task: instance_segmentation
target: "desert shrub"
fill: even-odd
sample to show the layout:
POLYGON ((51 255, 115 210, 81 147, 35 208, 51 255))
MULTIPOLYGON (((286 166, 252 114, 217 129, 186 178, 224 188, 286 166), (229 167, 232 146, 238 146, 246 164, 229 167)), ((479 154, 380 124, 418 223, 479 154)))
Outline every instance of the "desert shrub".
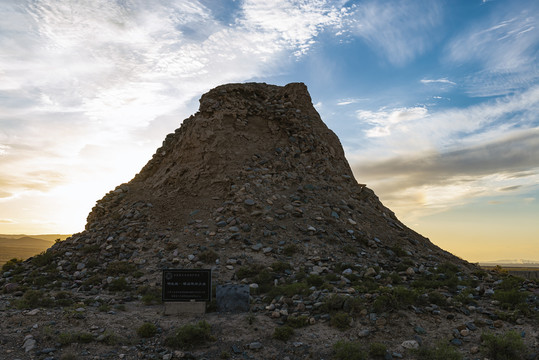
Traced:
POLYGON ((343 248, 342 248, 344 252, 350 255, 356 255, 358 253, 357 248, 352 245, 348 244, 348 245, 343 246, 343 248))
POLYGON ((28 289, 23 295, 21 299, 16 302, 16 306, 20 309, 25 309, 41 307, 50 307, 55 305, 53 299, 48 296, 46 296, 44 292, 39 290, 28 289))
POLYGON ((336 360, 367 360, 367 353, 363 350, 362 345, 358 342, 351 342, 339 341, 333 345, 333 349, 335 353, 333 357, 336 360))
POLYGON ((320 286, 324 283, 324 280, 321 276, 317 275, 309 275, 306 279, 307 284, 311 286, 319 287, 320 286))
POLYGON ((142 296, 141 299, 142 303, 147 306, 161 303, 162 299, 161 289, 160 289, 156 287, 144 286, 140 286, 137 292, 142 296))
POLYGON ((325 280, 331 282, 339 281, 340 280, 340 276, 338 274, 334 273, 329 273, 325 275, 325 280))
POLYGON ((219 257, 219 256, 215 251, 211 250, 206 250, 198 255, 200 261, 202 261, 209 264, 213 264, 219 257))
POLYGON ((268 294, 271 297, 275 297, 284 295, 290 297, 296 295, 309 295, 311 292, 308 285, 302 282, 297 282, 299 283, 286 284, 272 287, 268 294))
POLYGON ((124 277, 120 277, 120 278, 115 279, 109 284, 108 288, 109 290, 118 292, 123 291, 127 291, 131 288, 124 277))
POLYGON ((126 261, 116 261, 108 264, 105 273, 112 276, 114 275, 127 274, 131 274, 137 271, 136 265, 135 265, 126 261))
POLYGON ((294 331, 292 327, 288 326, 283 326, 275 328, 274 332, 272 336, 275 339, 287 342, 294 334, 294 331))
POLYGON ((299 250, 298 246, 294 244, 290 244, 286 246, 285 246, 283 250, 284 255, 289 256, 291 256, 297 253, 299 250))
POLYGON ((257 264, 253 264, 249 265, 243 266, 237 270, 236 275, 238 279, 251 278, 252 278, 265 269, 263 265, 257 264))
POLYGON ((254 282, 258 284, 259 286, 258 291, 264 293, 268 292, 273 286, 273 281, 274 277, 273 276, 268 270, 264 269, 264 270, 260 271, 257 275, 252 278, 254 282))
POLYGON ((93 253, 99 251, 100 247, 101 246, 97 244, 93 244, 91 245, 85 245, 81 250, 82 252, 87 254, 89 253, 93 253))
POLYGON ((515 331, 509 331, 503 334, 499 335, 491 333, 484 333, 481 335, 482 345, 482 350, 484 354, 493 360, 515 360, 522 359, 526 349, 523 341, 519 334, 515 331))
POLYGON ((67 332, 63 332, 59 334, 58 335, 57 341, 62 345, 68 345, 72 343, 89 343, 93 341, 94 341, 94 336, 90 333, 86 333, 82 332, 78 333, 67 332))
POLYGON ((447 305, 447 300, 445 296, 440 293, 435 291, 432 291, 428 293, 428 300, 431 304, 435 304, 440 306, 447 305))
POLYGON ((14 258, 6 262, 2 267, 2 272, 12 271, 13 270, 17 268, 22 262, 22 260, 14 258))
POLYGON ((526 293, 521 292, 517 289, 510 290, 496 290, 493 297, 496 300, 500 301, 502 308, 512 309, 516 307, 520 304, 524 303, 527 296, 526 293))
POLYGON ((409 305, 416 303, 418 299, 418 294, 414 291, 400 286, 392 289, 386 289, 377 297, 373 303, 373 307, 376 312, 392 311, 407 307, 409 305))
POLYGON ((60 360, 77 360, 78 358, 78 356, 72 353, 64 353, 66 354, 62 354, 62 357, 61 355, 60 360))
POLYGON ((428 346, 426 345, 422 346, 418 349, 410 350, 416 356, 417 360, 462 360, 463 358, 462 354, 455 348, 449 344, 445 342, 440 342, 432 346, 428 346))
POLYGON ((231 357, 230 353, 229 353, 226 351, 222 351, 220 354, 220 359, 230 359, 231 357))
POLYGON ((100 263, 96 258, 92 258, 88 260, 86 264, 86 267, 90 269, 94 268, 100 265, 100 263))
POLYGON ((286 270, 290 270, 292 269, 292 265, 291 267, 290 263, 279 261, 278 262, 274 262, 271 266, 272 269, 276 272, 281 273, 285 271, 286 270))
POLYGON ((165 345, 173 348, 186 349, 186 350, 191 349, 197 346, 213 340, 213 338, 211 335, 211 325, 205 321, 201 321, 195 325, 191 324, 187 324, 181 327, 176 331, 174 335, 170 336, 165 339, 165 345))
POLYGON ((36 266, 37 267, 42 267, 48 265, 52 262, 53 256, 53 255, 52 251, 44 251, 39 254, 35 256, 31 259, 32 264, 36 266))
POLYGON ((350 328, 350 322, 351 318, 348 313, 342 312, 338 312, 331 316, 330 323, 330 325, 335 327, 340 330, 345 330, 349 328, 350 328))
POLYGON ((393 245, 391 248, 391 249, 395 254, 398 257, 404 257, 408 255, 405 250, 404 250, 398 245, 393 245))
POLYGON ((143 324, 136 331, 138 336, 142 338, 149 338, 155 336, 157 332, 157 328, 154 324, 147 322, 143 324))
POLYGON ((295 328, 301 328, 306 326, 309 324, 309 320, 308 316, 302 315, 298 316, 290 316, 288 317, 286 322, 290 327, 295 328))
POLYGON ((370 357, 375 358, 384 358, 387 352, 387 348, 384 344, 374 342, 376 343, 371 343, 369 346, 369 352, 370 357))
POLYGON ((333 313, 339 311, 341 311, 345 302, 346 298, 342 296, 335 294, 332 295, 327 297, 325 297, 321 307, 320 308, 321 312, 333 313))
POLYGON ((57 306, 61 306, 63 307, 72 305, 74 302, 73 298, 71 297, 71 293, 66 291, 60 291, 55 294, 55 302, 57 306))
POLYGON ((86 286, 97 285, 101 283, 103 278, 99 275, 96 274, 89 277, 89 278, 83 281, 83 285, 86 286))

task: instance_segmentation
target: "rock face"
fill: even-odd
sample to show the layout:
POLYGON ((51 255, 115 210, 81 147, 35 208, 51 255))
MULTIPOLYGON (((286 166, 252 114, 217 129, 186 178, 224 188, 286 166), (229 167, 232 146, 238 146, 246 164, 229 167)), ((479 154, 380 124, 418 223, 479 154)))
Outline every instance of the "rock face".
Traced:
POLYGON ((138 265, 145 275, 156 275, 161 268, 177 266, 185 267, 213 265, 216 279, 232 279, 235 268, 216 265, 213 258, 207 261, 208 250, 222 261, 238 258, 240 263, 267 263, 288 258, 285 249, 295 248, 293 259, 299 263, 312 263, 307 271, 317 273, 325 271, 323 264, 317 264, 323 257, 325 262, 339 260, 360 263, 371 277, 372 265, 389 269, 397 266, 403 254, 433 264, 447 261, 466 264, 438 248, 427 239, 407 228, 381 203, 372 190, 356 182, 337 136, 325 125, 314 108, 306 86, 295 82, 282 87, 257 83, 220 85, 201 97, 199 112, 184 121, 180 128, 168 135, 153 157, 133 180, 116 188, 99 201, 89 215, 85 231, 55 246, 54 250, 75 252, 90 248, 79 267, 95 254, 103 261, 126 261, 138 265))

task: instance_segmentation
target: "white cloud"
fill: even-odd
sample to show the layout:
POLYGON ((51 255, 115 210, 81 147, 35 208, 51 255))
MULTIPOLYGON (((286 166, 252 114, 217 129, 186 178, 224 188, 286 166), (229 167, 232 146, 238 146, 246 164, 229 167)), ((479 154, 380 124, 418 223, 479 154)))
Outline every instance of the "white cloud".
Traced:
POLYGON ((382 55, 391 63, 395 65, 403 65, 414 59, 418 55, 423 53, 432 46, 432 43, 436 41, 436 34, 434 30, 442 21, 442 11, 439 2, 403 0, 404 1, 370 1, 362 2, 354 6, 350 12, 350 24, 352 33, 362 38, 374 49, 382 55))
POLYGON ((383 109, 375 112, 366 110, 358 110, 356 114, 359 120, 376 126, 365 131, 367 137, 382 137, 391 135, 393 130, 398 127, 402 130, 406 129, 407 125, 403 125, 403 123, 412 121, 422 119, 428 116, 428 110, 424 107, 413 107, 411 108, 398 108, 389 110, 383 109))
POLYGON ((442 79, 424 79, 420 80, 421 83, 426 84, 439 83, 443 84, 456 85, 456 83, 445 78, 440 78, 442 79))
POLYGON ((538 2, 523 2, 527 5, 516 4, 509 6, 498 6, 490 17, 464 30, 448 44, 446 59, 454 63, 479 65, 479 71, 463 79, 463 83, 467 88, 468 93, 474 96, 485 96, 502 95, 522 90, 539 79, 539 71, 536 65, 536 50, 539 43, 539 31, 535 30, 538 19, 539 7, 538 2))
POLYGON ((536 115, 539 111, 539 86, 516 95, 506 97, 461 109, 448 109, 435 112, 420 108, 402 109, 382 109, 378 111, 361 111, 357 113, 358 118, 372 125, 364 132, 369 145, 347 154, 358 181, 365 182, 387 201, 391 208, 410 217, 412 213, 418 216, 464 204, 479 197, 496 195, 502 189, 523 193, 533 188, 539 180, 539 128, 536 121, 536 115), (406 116, 392 116, 402 113, 406 116))
POLYGON ((339 100, 338 99, 337 105, 339 106, 343 106, 358 103, 360 102, 369 100, 370 99, 358 98, 347 98, 339 100))

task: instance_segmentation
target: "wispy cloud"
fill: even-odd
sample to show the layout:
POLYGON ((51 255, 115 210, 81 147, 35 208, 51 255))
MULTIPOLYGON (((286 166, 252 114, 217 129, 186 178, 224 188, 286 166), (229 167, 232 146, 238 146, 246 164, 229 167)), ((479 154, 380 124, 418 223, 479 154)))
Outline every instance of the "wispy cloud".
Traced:
POLYGON ((445 78, 440 78, 442 79, 423 79, 419 81, 424 84, 429 84, 438 83, 443 84, 456 85, 456 83, 445 78))
POLYGON ((374 49, 382 55, 389 62, 395 65, 402 65, 414 59, 417 55, 421 54, 431 47, 436 40, 436 34, 435 30, 440 24, 442 20, 442 9, 439 2, 425 1, 370 1, 362 2, 354 6, 350 12, 350 20, 353 34, 362 38, 374 49))
POLYGON ((463 79, 469 93, 474 96, 487 96, 508 94, 525 88, 539 79, 539 71, 536 65, 536 50, 539 43, 539 31, 536 30, 539 10, 539 3, 532 1, 524 1, 508 8, 506 6, 495 8, 492 16, 469 27, 449 43, 447 47, 447 59, 452 62, 479 66, 479 71, 463 79))
POLYGON ((370 99, 358 98, 347 98, 338 100, 336 105, 340 106, 344 106, 361 102, 369 100, 370 99))

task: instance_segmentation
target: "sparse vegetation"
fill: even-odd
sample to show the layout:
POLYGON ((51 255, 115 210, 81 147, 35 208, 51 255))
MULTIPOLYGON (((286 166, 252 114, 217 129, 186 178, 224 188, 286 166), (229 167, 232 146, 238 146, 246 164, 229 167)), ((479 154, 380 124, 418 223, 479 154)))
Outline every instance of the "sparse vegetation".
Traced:
POLYGON ((272 336, 275 339, 287 342, 294 334, 294 331, 292 327, 284 325, 286 326, 276 327, 272 336))
POLYGON ((503 334, 499 335, 491 333, 484 333, 481 335, 482 345, 482 350, 486 356, 493 360, 515 360, 522 359, 524 356, 526 348, 521 336, 515 331, 509 331, 503 334))
POLYGON ((330 325, 337 328, 338 329, 343 331, 349 328, 350 328, 350 324, 351 318, 348 313, 342 312, 338 312, 331 316, 330 323, 330 325))
POLYGON ((108 264, 104 274, 112 276, 117 276, 123 274, 131 274, 135 273, 137 269, 135 265, 126 261, 116 261, 108 264))
POLYGON ((367 360, 367 354, 360 342, 351 342, 339 341, 333 345, 333 349, 335 353, 333 358, 336 360, 367 360))
POLYGON ((446 342, 439 342, 431 346, 425 345, 422 346, 418 349, 410 351, 416 356, 417 360, 462 360, 463 358, 462 354, 455 348, 446 342))
POLYGON ((5 272, 14 270, 19 267, 22 262, 22 260, 15 258, 13 258, 6 262, 2 267, 2 272, 5 272))
POLYGON ((142 338, 149 338, 155 336, 157 332, 157 326, 151 323, 147 322, 143 324, 136 331, 138 336, 142 338))
POLYGON ((299 250, 298 246, 294 244, 290 244, 286 246, 285 246, 283 250, 284 255, 288 256, 292 256, 298 252, 299 250))
POLYGON ((381 343, 374 342, 369 345, 369 352, 368 352, 371 358, 378 359, 383 359, 385 356, 387 352, 387 346, 381 343))
POLYGON ((94 336, 92 334, 83 332, 63 332, 58 335, 57 341, 62 345, 68 345, 74 343, 89 343, 95 340, 94 336))
POLYGON ((53 257, 53 253, 50 251, 44 251, 39 254, 33 257, 31 261, 34 266, 38 267, 42 267, 48 265, 52 262, 53 257))
POLYGON ((109 290, 117 292, 126 291, 130 290, 130 286, 129 285, 124 277, 119 277, 119 278, 112 280, 112 282, 108 285, 109 290))
POLYGON ((183 349, 188 350, 205 343, 213 340, 213 337, 211 335, 211 325, 205 321, 201 321, 195 325, 192 324, 188 324, 181 327, 173 334, 175 335, 170 336, 165 339, 165 345, 169 347, 183 349))
POLYGON ((211 250, 206 250, 198 255, 200 261, 202 261, 208 264, 213 264, 219 257, 219 256, 215 251, 211 250))
POLYGON ((288 317, 286 322, 290 327, 295 328, 299 328, 306 327, 309 323, 309 319, 307 316, 303 315, 298 315, 300 316, 290 316, 288 317))

